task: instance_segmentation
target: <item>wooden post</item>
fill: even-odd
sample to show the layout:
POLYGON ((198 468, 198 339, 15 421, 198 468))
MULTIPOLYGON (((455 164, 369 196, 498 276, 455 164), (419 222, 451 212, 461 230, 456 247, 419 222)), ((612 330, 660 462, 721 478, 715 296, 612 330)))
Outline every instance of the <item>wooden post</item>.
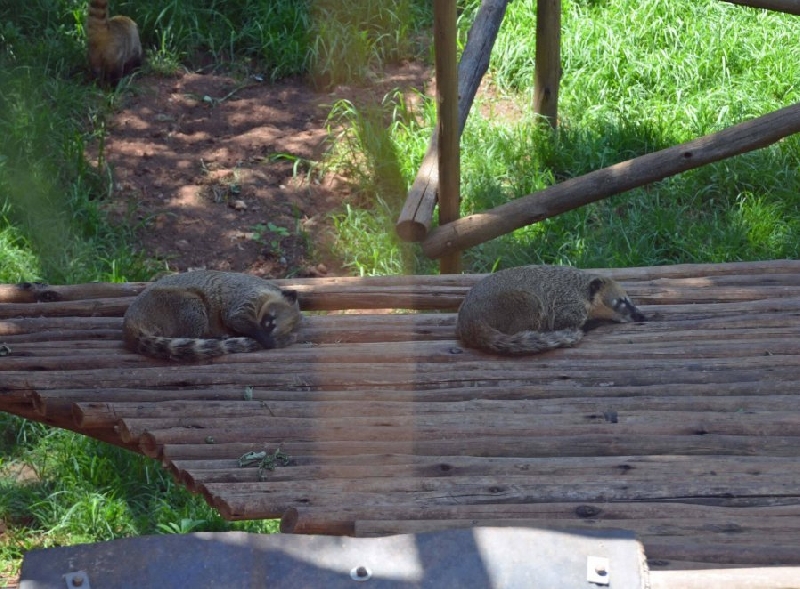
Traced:
MULTIPOLYGON (((459 133, 462 133, 473 101, 484 74, 488 69, 491 52, 506 10, 509 0, 483 0, 474 20, 458 66, 458 103, 459 133)), ((439 159, 438 134, 436 130, 432 135, 428 148, 410 190, 405 204, 396 224, 396 232, 403 241, 421 242, 430 230, 439 187, 438 163, 439 159)))
POLYGON ((538 0, 537 9, 536 54, 535 72, 534 107, 535 112, 546 118, 554 129, 557 125, 557 108, 559 84, 561 74, 560 51, 561 0, 538 0))
POLYGON ((653 153, 648 154, 573 178, 483 212, 468 216, 446 225, 441 225, 430 232, 423 244, 425 256, 437 258, 453 251, 466 249, 522 227, 579 207, 684 171, 764 147, 792 134, 800 132, 800 103, 799 103, 706 136, 653 153))
MULTIPOLYGON (((457 17, 456 0, 434 0, 434 28, 436 91, 437 98, 439 149, 439 224, 444 225, 459 219, 460 190, 460 177, 458 103, 457 32, 457 17)), ((459 274, 461 265, 460 252, 456 250, 443 255, 440 260, 440 274, 459 274)))

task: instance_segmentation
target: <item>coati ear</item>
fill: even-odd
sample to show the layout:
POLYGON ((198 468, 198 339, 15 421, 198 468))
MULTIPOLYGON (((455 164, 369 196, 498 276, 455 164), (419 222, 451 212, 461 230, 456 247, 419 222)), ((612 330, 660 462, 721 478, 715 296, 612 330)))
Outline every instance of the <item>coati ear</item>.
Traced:
POLYGON ((604 279, 599 277, 592 280, 589 285, 589 298, 593 299, 596 293, 600 291, 603 287, 604 283, 604 279))
POLYGON ((297 301, 298 296, 298 292, 294 290, 283 290, 281 291, 283 296, 288 302, 293 303, 297 301))

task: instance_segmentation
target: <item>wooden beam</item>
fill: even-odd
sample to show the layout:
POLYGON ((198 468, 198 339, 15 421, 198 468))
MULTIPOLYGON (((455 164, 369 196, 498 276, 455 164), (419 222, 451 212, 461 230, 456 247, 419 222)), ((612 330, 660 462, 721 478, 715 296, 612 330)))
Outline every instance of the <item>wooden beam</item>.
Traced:
POLYGON ((534 98, 534 109, 536 113, 546 118, 554 129, 557 125, 557 109, 559 85, 561 74, 560 50, 561 0, 538 0, 537 9, 536 54, 534 98))
MULTIPOLYGON (((470 30, 458 68, 458 121, 459 137, 463 130, 473 101, 484 74, 488 68, 491 52, 509 0, 483 0, 470 30)), ((397 221, 396 232, 403 241, 419 242, 424 239, 432 224, 432 216, 439 188, 438 149, 438 133, 434 132, 404 207, 397 221)))
POLYGON ((446 225, 441 225, 432 231, 423 243, 423 251, 429 258, 438 258, 453 251, 466 249, 522 227, 628 190, 704 165, 767 146, 783 138, 800 131, 800 102, 757 118, 683 144, 645 155, 568 180, 486 211, 468 216, 446 225))
POLYGON ((756 8, 774 10, 796 15, 800 15, 800 0, 725 0, 731 3, 756 8))
MULTIPOLYGON (((439 200, 439 223, 444 224, 457 220, 460 215, 460 168, 458 110, 457 24, 457 11, 456 0, 435 0, 434 7, 435 70, 436 80, 437 115, 438 121, 437 126, 439 158, 438 167, 440 185, 439 200)), ((440 257, 440 274, 459 274, 461 264, 460 251, 454 250, 440 257)))

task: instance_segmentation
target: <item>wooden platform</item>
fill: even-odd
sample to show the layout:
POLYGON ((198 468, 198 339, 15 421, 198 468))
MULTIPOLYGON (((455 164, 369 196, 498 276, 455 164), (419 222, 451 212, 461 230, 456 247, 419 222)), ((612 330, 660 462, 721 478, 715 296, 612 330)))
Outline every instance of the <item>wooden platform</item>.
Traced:
POLYGON ((454 337, 455 308, 478 276, 296 280, 283 282, 300 290, 304 310, 412 309, 416 312, 309 313, 298 345, 285 349, 232 356, 206 364, 185 366, 156 361, 126 352, 120 344, 121 315, 143 284, 0 287, 0 341, 9 353, 0 358, 0 410, 80 432, 158 458, 188 489, 200 493, 228 519, 281 518, 284 531, 368 536, 476 525, 520 525, 581 528, 613 527, 634 530, 643 542, 652 570, 723 565, 800 565, 800 261, 608 270, 652 319, 646 324, 605 326, 591 332, 578 347, 529 358, 500 358, 460 348, 454 337), (245 452, 279 450, 291 457, 289 463, 268 471, 236 462, 245 452))

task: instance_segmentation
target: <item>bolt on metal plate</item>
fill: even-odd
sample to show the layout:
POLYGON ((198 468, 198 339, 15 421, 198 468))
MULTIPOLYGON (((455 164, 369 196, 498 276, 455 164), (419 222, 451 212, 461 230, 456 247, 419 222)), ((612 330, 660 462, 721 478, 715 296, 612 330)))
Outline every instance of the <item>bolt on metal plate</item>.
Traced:
POLYGON ((368 567, 364 566, 358 566, 353 568, 350 572, 350 577, 355 581, 366 581, 370 579, 372 575, 371 571, 368 567))
POLYGON ((84 571, 76 571, 67 573, 63 576, 67 589, 91 589, 88 574, 84 571))
POLYGON ((587 559, 587 580, 592 583, 606 586, 610 584, 610 559, 602 557, 590 556, 587 559))
POLYGON ((283 534, 252 534, 241 532, 204 532, 124 538, 101 543, 33 550, 26 553, 20 575, 19 589, 66 589, 89 589, 89 576, 92 587, 117 589, 168 588, 214 589, 255 585, 277 589, 321 588, 330 589, 350 589, 375 587, 399 589, 484 589, 491 587, 510 589, 546 588, 551 589, 644 589, 649 585, 643 550, 633 532, 613 529, 546 529, 503 527, 479 527, 370 538, 362 538, 283 534), (590 582, 587 582, 587 557, 591 555, 605 557, 598 562, 589 561, 590 582), (610 561, 614 562, 613 584, 608 576, 610 561), (77 572, 84 572, 79 582, 77 572))

